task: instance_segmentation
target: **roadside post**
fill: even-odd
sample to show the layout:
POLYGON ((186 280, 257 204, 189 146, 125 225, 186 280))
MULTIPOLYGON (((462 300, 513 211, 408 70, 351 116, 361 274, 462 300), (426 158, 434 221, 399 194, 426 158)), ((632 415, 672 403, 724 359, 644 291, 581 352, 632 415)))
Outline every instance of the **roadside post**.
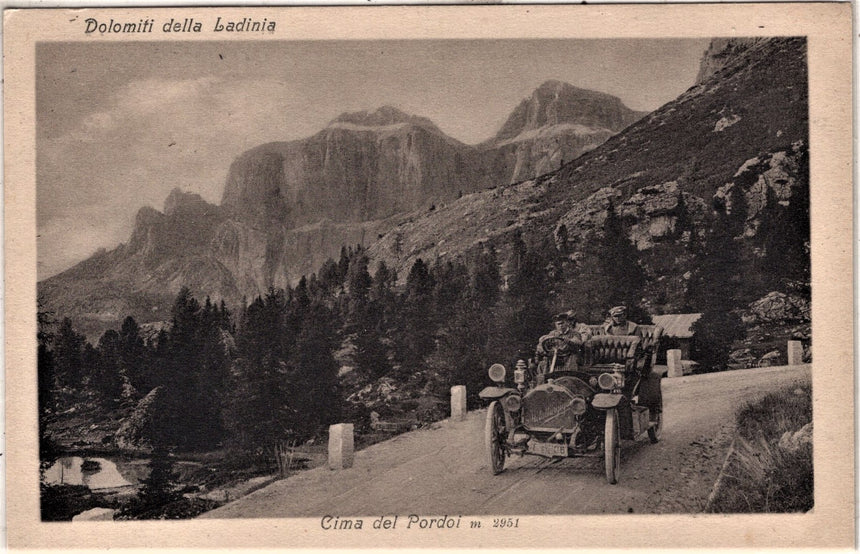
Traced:
POLYGON ((667 355, 668 377, 683 377, 683 368, 681 362, 682 351, 679 349, 669 349, 666 354, 667 355))
POLYGON ((354 456, 354 427, 352 423, 342 423, 329 426, 328 457, 328 467, 333 470, 352 468, 354 456))
POLYGON ((454 421, 462 421, 465 417, 467 412, 466 391, 466 387, 462 385, 458 385, 451 388, 451 419, 454 421))
POLYGON ((803 347, 801 341, 794 340, 790 340, 787 344, 787 349, 788 365, 799 365, 803 363, 803 347))

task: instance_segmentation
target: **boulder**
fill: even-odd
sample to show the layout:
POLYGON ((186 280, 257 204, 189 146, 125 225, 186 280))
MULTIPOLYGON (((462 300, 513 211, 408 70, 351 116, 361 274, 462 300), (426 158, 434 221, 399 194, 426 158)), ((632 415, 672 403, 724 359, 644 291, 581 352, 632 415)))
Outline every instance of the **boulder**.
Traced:
POLYGON ((671 237, 675 232, 680 217, 686 216, 694 220, 701 220, 706 212, 705 202, 697 196, 682 192, 677 182, 672 181, 641 188, 619 206, 619 212, 622 217, 633 222, 630 228, 630 238, 640 251, 651 247, 662 239, 671 237))
POLYGON ((745 319, 753 323, 787 323, 806 322, 810 320, 810 304, 808 300, 799 296, 773 291, 749 305, 749 311, 745 319))
POLYGON ((794 452, 807 445, 812 445, 813 439, 813 423, 811 422, 802 427, 800 430, 794 432, 788 431, 782 435, 778 443, 778 447, 788 452, 794 452))
POLYGON ((803 143, 792 144, 792 149, 747 159, 735 173, 733 181, 719 188, 714 195, 714 200, 724 205, 730 214, 734 207, 732 198, 736 192, 736 187, 740 187, 746 210, 746 219, 743 235, 748 238, 756 235, 769 202, 773 201, 784 206, 789 205, 800 180, 801 181, 799 160, 803 150, 803 143))
POLYGON ((113 521, 116 510, 107 508, 93 508, 74 516, 71 521, 113 521))
POLYGON ((775 365, 779 365, 782 355, 781 351, 775 350, 769 352, 765 354, 759 359, 758 364, 759 367, 766 367, 775 365))
POLYGON ((596 191, 581 202, 577 202, 572 209, 560 218, 556 226, 556 231, 564 224, 571 239, 581 238, 592 231, 602 229, 608 214, 609 207, 618 205, 622 195, 620 190, 610 187, 605 187, 596 191))
POLYGON ((732 351, 729 355, 729 359, 735 361, 742 361, 747 359, 752 356, 750 348, 742 348, 738 349, 732 351))

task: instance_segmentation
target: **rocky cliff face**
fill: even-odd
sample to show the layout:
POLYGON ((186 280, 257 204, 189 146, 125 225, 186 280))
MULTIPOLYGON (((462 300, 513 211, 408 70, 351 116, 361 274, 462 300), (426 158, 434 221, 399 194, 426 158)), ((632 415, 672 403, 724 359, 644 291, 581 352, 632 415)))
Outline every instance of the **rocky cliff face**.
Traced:
POLYGON ((319 133, 309 138, 291 142, 266 144, 243 154, 230 168, 221 205, 234 217, 263 228, 275 221, 288 228, 315 223, 325 218, 340 222, 359 222, 384 218, 400 212, 452 198, 462 192, 469 192, 488 185, 488 179, 480 174, 475 150, 447 136, 427 119, 408 115, 389 106, 375 111, 342 114, 319 133))
POLYGON ((725 67, 734 63, 739 59, 740 55, 758 44, 767 40, 763 38, 728 38, 724 39, 715 39, 711 42, 702 59, 699 72, 695 83, 700 84, 725 67))

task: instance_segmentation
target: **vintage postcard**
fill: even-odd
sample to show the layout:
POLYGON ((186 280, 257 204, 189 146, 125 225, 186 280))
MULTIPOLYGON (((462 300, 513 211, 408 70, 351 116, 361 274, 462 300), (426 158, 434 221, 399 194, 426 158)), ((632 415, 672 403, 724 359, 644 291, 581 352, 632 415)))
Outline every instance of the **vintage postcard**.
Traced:
POLYGON ((4 18, 6 397, 8 538, 11 548, 474 548, 851 547, 854 542, 851 11, 848 3, 703 5, 550 5, 6 10, 4 18))

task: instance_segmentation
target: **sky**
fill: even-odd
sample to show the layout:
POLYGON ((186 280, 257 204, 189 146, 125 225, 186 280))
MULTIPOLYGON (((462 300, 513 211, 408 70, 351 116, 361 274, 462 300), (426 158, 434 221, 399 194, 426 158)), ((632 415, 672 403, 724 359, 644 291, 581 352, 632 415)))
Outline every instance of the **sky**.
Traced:
POLYGON ((74 265, 101 248, 111 249, 129 238, 137 211, 145 205, 159 209, 172 188, 197 193, 211 203, 219 204, 230 163, 243 151, 266 142, 300 139, 315 134, 341 113, 390 106, 431 119, 442 131, 467 144, 476 144, 494 135, 514 108, 545 80, 554 79, 617 96, 631 109, 651 112, 693 85, 708 39, 595 40, 454 40, 366 41, 39 43, 36 62, 38 279, 44 279, 74 265))

